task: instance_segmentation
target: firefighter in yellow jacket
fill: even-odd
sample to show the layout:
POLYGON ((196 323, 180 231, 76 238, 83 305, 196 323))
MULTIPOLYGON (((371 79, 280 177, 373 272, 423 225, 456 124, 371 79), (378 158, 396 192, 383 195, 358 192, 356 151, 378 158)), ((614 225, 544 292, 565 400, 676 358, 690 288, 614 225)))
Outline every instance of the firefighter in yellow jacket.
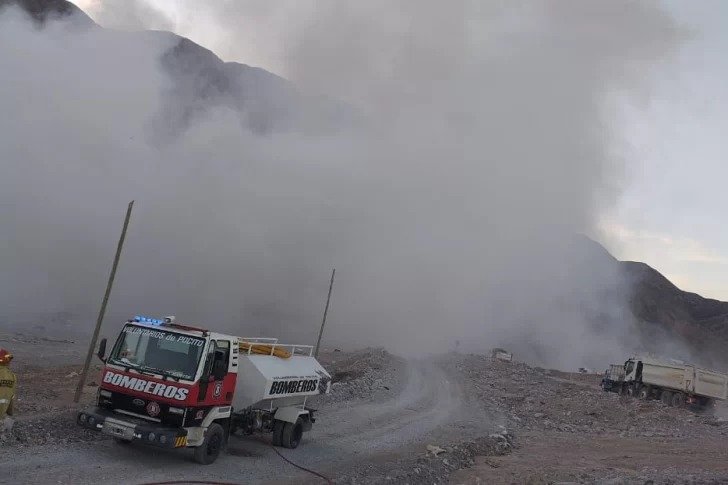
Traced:
POLYGON ((17 379, 15 373, 8 367, 13 357, 10 353, 4 349, 0 349, 0 423, 4 420, 7 414, 12 416, 14 412, 15 396, 17 388, 17 379))

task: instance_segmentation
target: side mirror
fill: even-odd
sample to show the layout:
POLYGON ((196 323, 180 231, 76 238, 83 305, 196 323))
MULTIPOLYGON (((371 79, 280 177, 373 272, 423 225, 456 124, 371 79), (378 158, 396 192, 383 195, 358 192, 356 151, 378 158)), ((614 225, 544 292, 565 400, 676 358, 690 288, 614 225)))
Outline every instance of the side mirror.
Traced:
POLYGON ((220 360, 216 360, 213 365, 213 369, 212 376, 215 381, 220 381, 224 379, 226 373, 225 362, 220 360))
POLYGON ((101 361, 105 363, 106 361, 105 354, 106 350, 107 340, 108 339, 104 338, 100 341, 98 352, 97 351, 97 356, 101 361))

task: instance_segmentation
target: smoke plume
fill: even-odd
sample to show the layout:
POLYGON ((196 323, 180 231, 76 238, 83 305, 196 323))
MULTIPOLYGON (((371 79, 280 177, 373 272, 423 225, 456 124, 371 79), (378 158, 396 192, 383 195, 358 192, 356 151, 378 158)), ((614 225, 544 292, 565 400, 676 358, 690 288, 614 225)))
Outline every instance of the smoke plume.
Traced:
MULTIPOLYGON (((451 350, 457 340, 462 351, 481 351, 503 345, 531 362, 562 367, 601 365, 622 350, 632 324, 625 303, 626 287, 610 255, 576 234, 596 235, 596 221, 619 197, 626 159, 613 118, 620 105, 649 95, 650 82, 681 41, 677 26, 655 3, 630 1, 518 2, 320 0, 296 3, 242 2, 179 2, 177 19, 144 17, 138 2, 107 2, 114 13, 125 5, 136 6, 116 19, 129 19, 129 28, 184 26, 197 17, 196 40, 215 30, 211 48, 227 58, 236 52, 265 52, 279 74, 295 82, 300 92, 340 99, 354 106, 367 122, 310 133, 294 129, 258 132, 241 123, 240 108, 217 102, 208 109, 190 111, 172 137, 160 135, 160 125, 176 123, 168 107, 207 101, 209 94, 183 92, 159 60, 176 45, 173 36, 115 31, 100 28, 68 29, 60 19, 39 30, 9 8, 0 15, 0 139, 3 173, 0 182, 3 270, 0 275, 0 301, 6 321, 30 321, 58 311, 75 315, 75 329, 88 333, 102 297, 127 202, 136 203, 104 330, 111 335, 122 320, 137 313, 157 317, 173 314, 182 322, 244 335, 265 334, 312 344, 317 336, 332 267, 336 276, 324 347, 383 345, 396 352, 451 350)), ((105 2, 98 2, 95 18, 103 20, 105 2)))

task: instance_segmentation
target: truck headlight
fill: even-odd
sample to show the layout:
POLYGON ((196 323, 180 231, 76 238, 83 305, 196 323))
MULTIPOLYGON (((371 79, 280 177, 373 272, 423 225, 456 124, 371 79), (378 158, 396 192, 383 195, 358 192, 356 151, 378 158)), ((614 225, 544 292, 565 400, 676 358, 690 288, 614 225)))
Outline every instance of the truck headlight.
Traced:
POLYGON ((183 415, 184 413, 184 409, 175 407, 170 407, 169 410, 170 413, 179 415, 183 415))
POLYGON ((110 391, 104 390, 100 390, 99 394, 102 396, 109 398, 113 397, 112 396, 112 394, 110 391))

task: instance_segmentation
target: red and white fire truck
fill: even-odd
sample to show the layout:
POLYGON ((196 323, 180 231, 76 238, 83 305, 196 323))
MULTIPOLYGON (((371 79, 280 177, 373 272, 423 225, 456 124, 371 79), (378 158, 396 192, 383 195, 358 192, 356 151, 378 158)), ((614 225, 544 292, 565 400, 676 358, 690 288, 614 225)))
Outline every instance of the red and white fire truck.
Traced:
POLYGON ((330 392, 331 377, 313 356, 313 346, 279 344, 277 339, 259 338, 242 338, 175 323, 175 317, 159 319, 136 317, 125 323, 107 359, 105 338, 100 342, 98 357, 105 363, 95 406, 80 412, 76 421, 82 426, 112 436, 120 445, 135 442, 162 448, 194 448, 195 461, 208 465, 215 461, 233 433, 271 432, 273 445, 296 449, 304 432, 313 428, 315 410, 306 405, 311 396, 330 392))

